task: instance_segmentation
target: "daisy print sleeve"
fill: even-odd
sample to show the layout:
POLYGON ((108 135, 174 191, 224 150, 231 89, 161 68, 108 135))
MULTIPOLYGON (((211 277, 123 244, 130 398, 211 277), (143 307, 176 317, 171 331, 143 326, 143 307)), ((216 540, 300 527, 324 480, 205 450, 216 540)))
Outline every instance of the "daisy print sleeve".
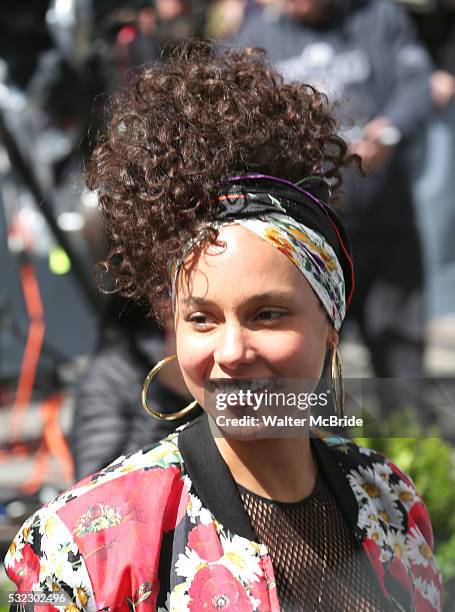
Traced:
POLYGON ((357 501, 359 509, 357 527, 365 552, 380 579, 383 589, 398 608, 409 609, 416 612, 440 612, 443 606, 442 595, 442 580, 433 551, 434 542, 431 521, 423 500, 409 477, 387 458, 381 454, 344 439, 332 438, 325 441, 338 456, 357 501))
MULTIPOLYGON (((10 546, 5 559, 5 568, 8 576, 15 584, 17 594, 23 594, 33 592, 52 597, 54 602, 64 602, 67 610, 76 612, 78 610, 95 610, 94 599, 90 579, 82 556, 68 528, 54 511, 48 508, 44 508, 33 515, 26 521, 10 546)), ((43 612, 56 609, 53 605, 47 604, 39 607, 43 612)))

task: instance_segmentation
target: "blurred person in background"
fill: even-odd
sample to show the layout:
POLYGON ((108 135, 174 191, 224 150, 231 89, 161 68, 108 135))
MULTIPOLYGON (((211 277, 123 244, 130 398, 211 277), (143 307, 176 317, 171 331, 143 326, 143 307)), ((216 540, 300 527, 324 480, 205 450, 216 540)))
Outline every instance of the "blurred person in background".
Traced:
POLYGON ((386 0, 357 0, 337 2, 330 0, 290 0, 278 17, 271 20, 269 10, 246 19, 244 26, 235 40, 237 44, 266 48, 272 61, 288 80, 309 82, 339 101, 338 110, 351 150, 362 157, 363 165, 371 173, 365 179, 350 171, 345 173, 344 194, 345 222, 350 230, 357 269, 357 292, 351 308, 351 317, 358 323, 361 334, 370 352, 374 371, 378 377, 421 377, 423 367, 423 322, 421 249, 414 218, 406 146, 421 129, 431 110, 430 83, 431 59, 417 40, 414 27, 403 9, 386 0))
MULTIPOLYGON (((158 60, 163 53, 168 53, 176 42, 193 34, 201 34, 205 24, 205 15, 206 11, 205 0, 155 0, 155 2, 143 2, 135 9, 120 9, 117 14, 123 19, 125 23, 118 33, 116 41, 116 60, 121 72, 125 73, 128 69, 158 60)), ((129 76, 125 75, 127 83, 129 76)))
MULTIPOLYGON (((212 38, 220 40, 228 38, 237 33, 243 24, 247 7, 245 0, 216 0, 208 6, 207 13, 207 21, 205 31, 206 35, 212 38)), ((253 6, 258 7, 255 3, 253 6)), ((248 6, 251 6, 251 2, 248 6)))
POLYGON ((157 17, 157 26, 162 45, 171 40, 177 40, 189 36, 194 28, 189 3, 184 0, 155 0, 156 13, 157 17))
POLYGON ((419 155, 414 156, 415 181, 414 186, 417 216, 422 235, 427 282, 426 301, 426 317, 428 321, 429 340, 438 343, 455 345, 455 245, 453 238, 455 231, 455 89, 455 3, 439 1, 416 7, 411 3, 410 10, 425 11, 413 15, 421 38, 432 57, 435 67, 431 79, 433 110, 432 118, 422 138, 422 148, 419 155))

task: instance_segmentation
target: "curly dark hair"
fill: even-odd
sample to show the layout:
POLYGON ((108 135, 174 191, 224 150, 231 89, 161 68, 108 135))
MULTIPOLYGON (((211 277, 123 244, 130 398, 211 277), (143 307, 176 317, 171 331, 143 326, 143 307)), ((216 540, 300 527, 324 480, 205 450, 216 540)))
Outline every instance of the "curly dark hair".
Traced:
MULTIPOLYGON (((243 173, 260 172, 292 180, 319 173, 338 187, 341 182, 341 168, 351 161, 346 144, 337 133, 337 124, 325 96, 309 85, 298 83, 285 83, 280 75, 268 65, 265 52, 259 49, 221 50, 213 42, 193 39, 182 44, 169 57, 137 74, 128 89, 115 95, 112 101, 107 131, 94 151, 87 176, 88 188, 98 191, 100 210, 111 241, 111 251, 102 266, 115 278, 115 290, 125 297, 147 300, 158 317, 169 304, 169 262, 180 255, 185 244, 196 234, 201 222, 213 219, 218 209, 218 195, 223 178, 243 173)), ((210 241, 217 239, 214 229, 210 241)))

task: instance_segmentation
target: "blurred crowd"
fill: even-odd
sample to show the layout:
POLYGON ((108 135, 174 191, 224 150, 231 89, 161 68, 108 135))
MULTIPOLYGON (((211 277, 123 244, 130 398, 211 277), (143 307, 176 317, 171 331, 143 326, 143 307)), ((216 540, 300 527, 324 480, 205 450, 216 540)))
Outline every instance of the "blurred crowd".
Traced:
MULTIPOLYGON (((82 184, 82 171, 100 125, 107 93, 118 87, 128 86, 130 70, 166 55, 179 40, 193 34, 219 39, 222 45, 265 47, 271 63, 279 67, 285 79, 300 79, 324 91, 336 107, 342 133, 352 152, 360 155, 366 176, 346 172, 343 189, 335 203, 342 211, 352 237, 357 275, 355 296, 345 334, 357 333, 370 353, 372 373, 385 378, 424 378, 425 333, 432 325, 446 341, 455 325, 455 2, 450 0, 227 0, 16 0, 0 9, 0 214, 4 219, 2 240, 19 265, 24 292, 27 296, 27 275, 36 257, 49 256, 49 266, 57 273, 70 265, 96 314, 98 339, 85 374, 77 382, 71 445, 77 479, 97 469, 122 453, 159 439, 181 422, 154 424, 140 408, 139 394, 147 371, 161 358, 174 352, 171 324, 163 329, 145 318, 142 309, 116 297, 102 300, 94 296, 88 269, 107 252, 93 197, 73 185, 82 184), (83 238, 79 244, 66 236, 76 232, 83 238)), ((172 411, 185 400, 186 390, 178 372, 168 372, 166 379, 158 379, 151 388, 157 409, 172 411)), ((32 396, 33 379, 46 341, 35 342, 36 359, 22 360, 14 406, 18 415, 32 396), (31 368, 28 392, 25 368, 31 368)), ((28 318, 36 323, 43 316, 36 307, 27 302, 28 318)), ((27 348, 34 353, 29 331, 27 348)))

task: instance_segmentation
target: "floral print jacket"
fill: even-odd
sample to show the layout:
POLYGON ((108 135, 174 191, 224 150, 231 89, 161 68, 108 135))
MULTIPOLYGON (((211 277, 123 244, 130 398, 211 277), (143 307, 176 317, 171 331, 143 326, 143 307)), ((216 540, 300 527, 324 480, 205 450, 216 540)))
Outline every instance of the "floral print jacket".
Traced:
MULTIPOLYGON (((117 612, 156 610, 160 612, 208 611, 239 612, 280 612, 272 564, 266 547, 256 541, 233 480, 213 440, 207 416, 203 415, 151 448, 122 457, 98 473, 83 480, 27 520, 10 546, 5 562, 7 572, 19 592, 64 592, 68 600, 65 609, 71 612, 90 610, 117 612)), ((433 537, 428 514, 410 479, 382 455, 338 437, 311 439, 318 463, 337 499, 356 541, 371 563, 372 574, 384 596, 384 609, 433 612, 442 609, 441 578, 432 553, 433 537)), ((39 610, 55 610, 48 605, 39 610)))

